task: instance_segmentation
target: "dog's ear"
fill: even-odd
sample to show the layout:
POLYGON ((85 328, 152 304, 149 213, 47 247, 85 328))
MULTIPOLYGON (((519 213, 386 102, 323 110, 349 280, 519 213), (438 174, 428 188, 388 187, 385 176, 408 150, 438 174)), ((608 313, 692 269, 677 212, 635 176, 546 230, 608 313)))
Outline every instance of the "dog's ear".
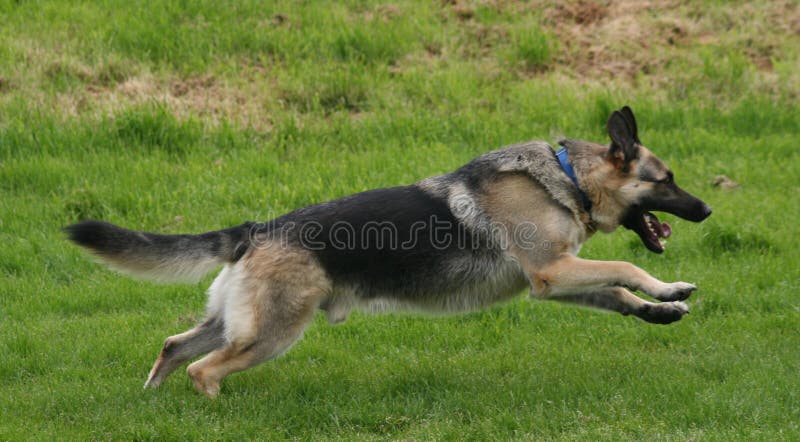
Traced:
POLYGON ((641 145, 641 142, 638 137, 638 130, 636 122, 635 117, 631 108, 626 105, 620 111, 630 127, 633 135, 633 139, 637 144, 641 145))
POLYGON ((626 168, 631 161, 637 158, 639 145, 636 137, 635 130, 629 123, 621 111, 614 111, 607 122, 607 127, 608 133, 612 141, 611 146, 608 152, 608 156, 621 168, 626 168))

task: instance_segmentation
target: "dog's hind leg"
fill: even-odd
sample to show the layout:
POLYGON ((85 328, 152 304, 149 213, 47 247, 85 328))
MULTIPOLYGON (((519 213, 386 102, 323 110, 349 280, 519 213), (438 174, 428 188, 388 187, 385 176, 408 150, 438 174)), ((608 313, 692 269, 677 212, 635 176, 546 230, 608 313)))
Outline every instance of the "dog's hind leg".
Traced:
POLYGON ((650 323, 667 324, 680 320, 690 309, 681 301, 656 303, 645 301, 624 288, 618 287, 606 287, 573 294, 553 295, 547 298, 557 301, 578 304, 590 307, 614 311, 618 312, 624 315, 633 315, 650 323))
POLYGON ((204 354, 221 347, 225 344, 223 311, 226 299, 230 293, 234 292, 240 287, 242 277, 241 266, 229 265, 223 268, 208 290, 209 297, 207 309, 207 318, 203 323, 192 329, 183 333, 167 338, 160 354, 152 368, 144 387, 157 388, 170 373, 192 358, 204 354))
POLYGON ((241 318, 235 329, 227 329, 228 341, 225 346, 212 352, 205 357, 193 363, 186 369, 193 382, 196 389, 210 397, 214 397, 218 394, 221 380, 228 375, 251 367, 285 352, 298 340, 317 308, 321 297, 314 293, 275 294, 270 296, 275 302, 270 302, 250 319, 241 318), (246 324, 253 320, 252 326, 246 324))
POLYGON ((212 317, 207 319, 201 324, 190 330, 180 334, 172 336, 166 339, 161 352, 150 372, 144 388, 157 388, 170 373, 187 361, 195 357, 209 352, 223 346, 225 342, 223 321, 219 318, 212 317))
POLYGON ((186 368, 197 390, 213 398, 218 393, 222 379, 232 373, 246 369, 283 353, 298 339, 326 295, 330 294, 332 285, 326 273, 311 253, 305 250, 277 243, 265 243, 237 264, 232 280, 221 304, 225 327, 226 344, 186 368))

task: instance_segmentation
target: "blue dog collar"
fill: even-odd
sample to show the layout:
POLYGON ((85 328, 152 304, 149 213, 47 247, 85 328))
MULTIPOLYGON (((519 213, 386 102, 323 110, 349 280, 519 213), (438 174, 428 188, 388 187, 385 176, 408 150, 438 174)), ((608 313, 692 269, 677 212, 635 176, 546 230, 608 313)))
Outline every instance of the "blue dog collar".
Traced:
POLYGON ((574 169, 568 160, 567 148, 563 147, 554 153, 557 158, 563 171, 575 185, 581 196, 584 208, 587 212, 591 212, 592 204, 585 192, 581 189, 576 175, 574 169))

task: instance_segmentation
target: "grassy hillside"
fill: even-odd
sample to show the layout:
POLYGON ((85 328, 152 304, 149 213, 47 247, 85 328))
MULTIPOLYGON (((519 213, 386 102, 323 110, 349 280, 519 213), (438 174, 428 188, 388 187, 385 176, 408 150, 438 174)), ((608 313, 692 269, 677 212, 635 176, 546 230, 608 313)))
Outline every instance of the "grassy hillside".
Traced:
POLYGON ((786 440, 800 438, 800 309, 796 301, 800 280, 800 155, 800 6, 797 2, 609 1, 304 2, 212 1, 19 1, 0 2, 0 395, 0 439, 477 439, 559 439, 786 440), (201 317, 210 276, 198 285, 155 285, 109 273, 65 241, 60 227, 83 218, 101 218, 132 228, 176 233, 205 231, 275 216, 294 208, 375 187, 405 184, 453 169, 486 150, 529 139, 556 140, 560 135, 602 141, 608 112, 627 103, 637 112, 642 141, 674 168, 677 182, 712 205, 715 214, 699 226, 665 215, 675 231, 664 255, 650 254, 631 231, 594 237, 581 251, 583 258, 630 260, 664 280, 692 281, 701 288, 690 300, 691 316, 664 328, 630 318, 522 299, 468 315, 431 318, 399 314, 374 317, 358 314, 332 328, 320 316, 287 356, 227 379, 217 401, 196 394, 181 369, 157 391, 140 389, 165 337, 187 329, 201 317), (738 187, 714 186, 717 175, 727 175, 738 187))

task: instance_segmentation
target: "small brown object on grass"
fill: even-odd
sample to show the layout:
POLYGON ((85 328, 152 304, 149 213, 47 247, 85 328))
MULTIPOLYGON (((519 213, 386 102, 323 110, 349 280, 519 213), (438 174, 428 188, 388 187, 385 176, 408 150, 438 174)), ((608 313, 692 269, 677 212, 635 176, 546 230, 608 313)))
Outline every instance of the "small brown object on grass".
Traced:
POLYGON ((739 187, 739 183, 735 182, 726 176, 724 175, 718 175, 713 178, 712 183, 713 186, 729 190, 734 189, 739 187))

